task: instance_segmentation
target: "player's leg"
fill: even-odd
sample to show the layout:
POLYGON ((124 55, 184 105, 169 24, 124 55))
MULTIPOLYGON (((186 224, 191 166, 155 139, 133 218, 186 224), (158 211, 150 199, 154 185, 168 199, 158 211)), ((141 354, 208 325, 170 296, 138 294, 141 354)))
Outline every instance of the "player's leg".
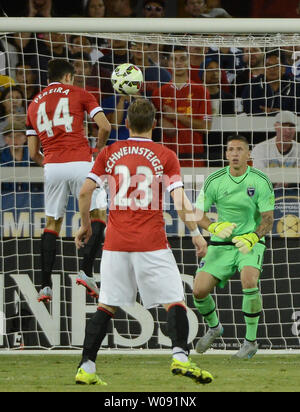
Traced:
POLYGON ((99 303, 97 311, 87 323, 85 331, 85 337, 83 347, 82 358, 79 364, 77 373, 75 379, 76 384, 87 384, 106 385, 106 382, 102 381, 96 373, 96 360, 98 352, 106 335, 109 324, 115 313, 118 308, 99 303))
MULTIPOLYGON (((94 263, 97 253, 101 250, 104 240, 104 236, 106 225, 106 219, 107 197, 106 193, 104 189, 96 189, 93 194, 91 201, 90 213, 92 230, 92 235, 82 251, 82 258, 79 263, 80 271, 76 280, 76 283, 83 286, 87 289, 87 293, 98 299, 99 295, 99 290, 93 276, 93 269, 94 263)), ((71 191, 78 199, 81 187, 92 166, 92 164, 88 162, 77 162, 78 172, 74 175, 70 184, 71 191)))
POLYGON ((246 333, 245 340, 241 348, 233 357, 245 359, 244 358, 250 359, 254 356, 258 349, 258 345, 256 341, 257 337, 257 331, 262 308, 262 298, 258 287, 258 283, 260 272, 258 269, 250 266, 244 266, 241 272, 241 278, 243 294, 242 311, 243 311, 246 327, 246 333))
POLYGON ((262 300, 258 285, 260 274, 262 270, 263 258, 265 250, 265 245, 257 243, 250 253, 246 254, 238 253, 238 269, 240 270, 243 295, 242 309, 246 325, 246 333, 245 340, 241 348, 234 357, 243 359, 248 358, 248 359, 254 356, 258 349, 258 345, 256 341, 259 321, 262 308, 262 300))
POLYGON ((41 239, 41 260, 42 288, 38 295, 38 302, 42 301, 47 302, 52 300, 52 283, 51 276, 56 257, 56 241, 60 233, 69 193, 67 184, 64 178, 65 169, 63 164, 47 164, 44 171, 45 175, 45 206, 46 224, 41 239))
POLYGON ((51 276, 56 257, 56 241, 58 237, 60 232, 63 219, 61 218, 56 220, 52 217, 46 216, 46 225, 43 233, 41 237, 41 265, 42 283, 42 287, 39 293, 38 298, 39 303, 42 301, 47 302, 52 300, 52 281, 51 276))
POLYGON ((203 353, 207 351, 211 346, 216 339, 221 336, 223 332, 223 328, 218 318, 216 311, 216 307, 215 302, 211 295, 211 293, 219 282, 220 281, 209 273, 201 271, 198 271, 195 279, 193 291, 194 303, 195 306, 199 312, 204 318, 206 322, 209 327, 207 331, 204 336, 199 339, 197 343, 195 348, 198 353, 203 353))
POLYGON ((82 258, 80 261, 80 271, 76 280, 76 283, 83 286, 87 289, 87 293, 93 297, 98 298, 99 296, 99 289, 93 277, 93 268, 95 259, 99 250, 101 250, 104 240, 106 224, 106 210, 95 209, 90 212, 91 220, 92 231, 92 235, 87 243, 83 249, 82 254, 83 252, 82 258))
POLYGON ((187 310, 184 301, 163 305, 167 312, 167 322, 168 334, 172 343, 172 355, 171 372, 175 375, 179 375, 188 377, 192 379, 197 383, 206 384, 211 383, 213 379, 212 375, 207 371, 201 369, 190 360, 189 355, 188 337, 189 333, 189 323, 187 315, 187 310))
POLYGON ((200 270, 197 272, 193 288, 193 294, 194 302, 195 306, 199 312, 204 318, 206 322, 210 328, 214 328, 218 326, 219 320, 216 311, 216 306, 214 300, 211 295, 211 293, 219 282, 219 280, 209 273, 200 270))
POLYGON ((184 302, 184 293, 182 280, 174 257, 170 249, 165 249, 152 252, 138 252, 130 254, 131 262, 134 269, 137 286, 144 306, 148 309, 159 305, 163 305, 167 312, 167 331, 172 343, 172 357, 171 370, 174 375, 181 375, 191 378, 198 383, 210 383, 213 378, 208 372, 202 370, 192 363, 189 358, 189 348, 188 343, 189 325, 186 306, 184 302))
POLYGON ((87 323, 85 333, 85 337, 83 347, 82 358, 80 362, 75 380, 77 384, 106 384, 96 374, 96 363, 97 354, 106 335, 110 322, 119 306, 133 306, 136 301, 137 286, 134 279, 133 269, 130 265, 128 256, 129 254, 125 252, 119 252, 103 251, 101 263, 101 286, 98 310, 87 323))

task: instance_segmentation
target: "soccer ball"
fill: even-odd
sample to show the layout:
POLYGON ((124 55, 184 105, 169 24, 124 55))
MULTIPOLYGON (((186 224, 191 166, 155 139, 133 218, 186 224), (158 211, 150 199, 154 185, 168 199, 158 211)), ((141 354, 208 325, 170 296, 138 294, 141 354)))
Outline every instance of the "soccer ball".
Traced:
POLYGON ((141 71, 138 67, 134 65, 129 63, 118 65, 112 74, 111 77, 112 84, 114 89, 120 94, 133 95, 137 94, 141 87, 143 82, 143 75, 141 71))

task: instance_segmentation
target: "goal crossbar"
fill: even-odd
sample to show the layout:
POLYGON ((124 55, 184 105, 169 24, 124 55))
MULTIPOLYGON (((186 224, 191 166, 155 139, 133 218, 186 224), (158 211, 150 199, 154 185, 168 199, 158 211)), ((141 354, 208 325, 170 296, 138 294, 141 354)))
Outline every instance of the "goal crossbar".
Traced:
POLYGON ((299 33, 299 19, 255 19, 251 18, 223 19, 217 19, 209 18, 200 20, 196 18, 149 18, 146 25, 144 18, 105 18, 101 19, 97 18, 45 18, 15 17, 2 17, 0 21, 1 32, 12 32, 16 31, 23 32, 53 32, 57 31, 62 32, 84 32, 88 30, 90 33, 111 32, 115 32, 117 27, 119 33, 133 31, 137 33, 187 33, 228 33, 299 33))

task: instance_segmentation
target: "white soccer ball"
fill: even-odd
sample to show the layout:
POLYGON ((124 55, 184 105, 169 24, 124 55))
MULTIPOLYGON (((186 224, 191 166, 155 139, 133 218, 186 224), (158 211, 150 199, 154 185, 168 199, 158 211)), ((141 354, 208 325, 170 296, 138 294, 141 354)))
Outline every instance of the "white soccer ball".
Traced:
POLYGON ((143 82, 143 76, 142 72, 138 67, 134 65, 129 63, 118 65, 112 74, 111 77, 112 84, 114 89, 120 94, 133 95, 137 94, 141 87, 143 82))

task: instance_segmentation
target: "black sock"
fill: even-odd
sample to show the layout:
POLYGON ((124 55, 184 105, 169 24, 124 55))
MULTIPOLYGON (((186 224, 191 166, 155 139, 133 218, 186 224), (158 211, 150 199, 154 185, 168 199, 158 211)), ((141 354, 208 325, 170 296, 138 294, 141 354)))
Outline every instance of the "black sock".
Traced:
POLYGON ((97 357, 97 354, 99 350, 103 340, 106 335, 109 322, 112 318, 113 314, 103 308, 98 308, 97 311, 87 323, 85 332, 85 336, 83 348, 82 359, 80 365, 88 360, 95 362, 97 357))
POLYGON ((175 304, 170 307, 167 313, 168 334, 172 342, 172 348, 177 347, 182 348, 184 351, 189 352, 188 342, 189 326, 186 309, 183 305, 179 304, 175 304))
POLYGON ((42 280, 42 288, 47 286, 52 287, 52 283, 51 276, 56 256, 56 240, 59 235, 55 232, 45 231, 41 237, 41 258, 42 280))
POLYGON ((92 277, 93 273, 93 268, 94 262, 97 252, 101 249, 104 238, 104 230, 106 226, 104 222, 100 221, 92 221, 91 225, 92 227, 92 235, 87 243, 83 249, 83 258, 80 263, 80 270, 83 270, 87 276, 92 277))

